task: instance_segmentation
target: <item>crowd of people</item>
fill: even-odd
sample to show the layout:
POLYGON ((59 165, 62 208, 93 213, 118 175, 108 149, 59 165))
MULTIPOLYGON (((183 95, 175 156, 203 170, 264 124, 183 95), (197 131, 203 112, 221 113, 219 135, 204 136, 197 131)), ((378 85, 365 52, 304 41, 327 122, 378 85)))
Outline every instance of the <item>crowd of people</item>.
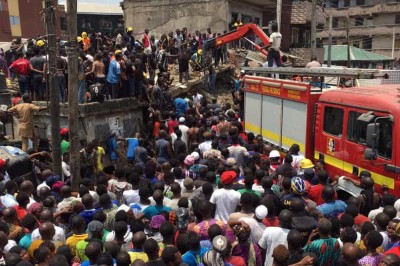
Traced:
MULTIPOLYGON (((206 57, 202 50, 207 40, 222 35, 218 33, 213 33, 209 27, 205 33, 197 31, 191 33, 185 28, 164 34, 158 39, 151 35, 149 30, 145 29, 143 35, 135 35, 132 27, 128 27, 123 35, 119 34, 114 38, 109 38, 99 32, 83 33, 77 39, 79 54, 79 73, 78 98, 80 103, 99 100, 93 94, 90 89, 91 85, 96 84, 102 95, 107 99, 135 97, 142 101, 148 101, 152 96, 152 88, 160 85, 167 94, 169 87, 163 87, 165 76, 175 71, 172 66, 178 64, 179 82, 183 84, 188 82, 190 69, 197 72, 207 70, 209 74, 209 90, 215 93, 215 67, 227 62, 227 49, 226 45, 217 48, 211 47, 207 48, 211 57, 206 57)), ((0 50, 0 71, 4 72, 6 76, 18 81, 20 95, 30 93, 33 100, 48 100, 49 71, 47 37, 42 36, 35 39, 29 39, 27 44, 23 44, 21 38, 13 39, 9 51, 0 50)), ((59 38, 57 44, 57 70, 54 75, 56 89, 60 91, 60 101, 65 102, 68 94, 67 81, 67 60, 66 47, 69 43, 59 38)))
MULTIPOLYGON (((45 40, 38 39, 23 56, 18 39, 14 44, 19 58, 9 64, 20 84, 23 103, 17 104, 8 111, 19 115, 24 151, 28 153, 29 175, 10 177, 10 161, 0 157, 0 264, 8 266, 66 266, 70 265, 133 266, 149 265, 190 266, 285 266, 289 265, 358 266, 400 266, 400 200, 386 191, 381 195, 374 191, 374 181, 369 172, 361 171, 358 179, 344 178, 362 190, 359 196, 352 196, 334 191, 338 177, 330 175, 323 160, 313 161, 303 156, 298 144, 293 144, 286 155, 263 142, 263 136, 245 132, 243 126, 243 93, 238 80, 232 103, 219 103, 215 97, 209 102, 197 91, 190 99, 170 98, 167 92, 171 82, 168 65, 175 60, 179 62, 180 81, 187 79, 190 61, 195 69, 197 65, 196 60, 203 60, 201 46, 205 39, 216 37, 209 29, 206 34, 196 33, 192 36, 184 29, 163 36, 156 42, 147 29, 141 43, 135 41, 132 28, 128 28, 126 34, 111 41, 100 34, 83 35, 78 39, 81 51, 80 64, 80 102, 85 101, 85 87, 91 83, 104 85, 108 99, 133 96, 152 103, 144 111, 144 123, 149 126, 145 132, 123 139, 116 132, 112 132, 104 145, 95 140, 82 146, 80 153, 80 183, 78 191, 72 190, 69 147, 70 134, 67 128, 61 129, 62 176, 54 174, 49 148, 37 145, 33 130, 33 113, 41 109, 32 104, 32 99, 45 99, 47 92, 42 88, 47 71, 44 53, 45 40), (28 139, 32 139, 33 149, 29 149, 28 139), (25 77, 22 73, 32 71, 25 77)), ((60 53, 56 75, 65 76, 66 64, 60 53)), ((223 47, 214 51, 214 65, 225 59, 223 47)), ((61 77, 58 84, 64 89, 61 77)), ((66 95, 60 93, 61 101, 66 95)))
POLYGON ((61 143, 63 176, 58 176, 53 173, 48 151, 27 150, 33 171, 28 177, 9 178, 6 160, 0 158, 1 194, 0 247, 1 263, 8 266, 49 265, 105 265, 109 266, 166 265, 212 266, 327 265, 397 266, 400 262, 400 200, 388 193, 381 195, 374 192, 374 181, 369 172, 362 171, 358 180, 346 179, 363 189, 359 197, 349 196, 336 192, 334 188, 337 178, 329 174, 322 160, 312 161, 302 156, 299 145, 293 144, 286 156, 264 143, 262 136, 244 132, 239 108, 226 104, 221 106, 215 99, 208 103, 200 94, 196 94, 191 103, 176 97, 172 110, 167 110, 168 118, 162 119, 163 114, 154 114, 152 136, 146 137, 140 135, 122 140, 113 133, 103 148, 95 139, 80 151, 81 179, 78 191, 72 191, 70 184, 72 178, 69 163, 69 131, 64 127, 60 133, 63 139, 61 143))

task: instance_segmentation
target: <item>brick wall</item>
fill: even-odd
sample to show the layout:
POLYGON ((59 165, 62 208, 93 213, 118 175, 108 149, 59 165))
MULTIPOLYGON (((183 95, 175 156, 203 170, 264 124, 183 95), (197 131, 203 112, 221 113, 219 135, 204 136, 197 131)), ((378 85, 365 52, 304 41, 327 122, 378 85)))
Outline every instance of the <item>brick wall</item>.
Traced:
MULTIPOLYGON (((291 48, 290 50, 290 54, 294 56, 298 57, 298 59, 294 59, 293 64, 294 67, 304 67, 309 61, 310 63, 311 55, 311 49, 309 48, 291 48)), ((316 51, 318 59, 319 62, 323 63, 324 59, 324 49, 322 48, 317 48, 317 51, 316 51)))
MULTIPOLYGON (((300 1, 298 2, 293 2, 292 5, 291 24, 306 24, 311 21, 312 9, 312 3, 307 1, 300 1)), ((320 24, 325 24, 325 16, 324 12, 321 7, 317 6, 317 23, 320 24)))

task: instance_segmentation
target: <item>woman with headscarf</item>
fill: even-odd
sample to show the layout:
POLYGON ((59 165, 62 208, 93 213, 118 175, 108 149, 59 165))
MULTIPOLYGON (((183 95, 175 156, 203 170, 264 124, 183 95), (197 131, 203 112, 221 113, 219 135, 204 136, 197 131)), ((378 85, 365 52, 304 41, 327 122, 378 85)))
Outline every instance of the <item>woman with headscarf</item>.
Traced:
POLYGON ((228 247, 228 241, 226 237, 222 236, 216 236, 213 240, 212 244, 213 248, 205 253, 203 257, 203 264, 206 266, 228 266, 232 264, 225 262, 225 259, 227 255, 228 247))

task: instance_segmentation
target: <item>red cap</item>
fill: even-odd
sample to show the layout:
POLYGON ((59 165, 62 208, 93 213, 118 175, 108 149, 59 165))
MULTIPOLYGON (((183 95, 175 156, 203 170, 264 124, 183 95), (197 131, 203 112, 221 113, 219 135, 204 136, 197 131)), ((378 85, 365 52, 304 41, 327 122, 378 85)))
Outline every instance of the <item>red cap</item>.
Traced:
POLYGON ((227 185, 232 184, 236 177, 236 172, 232 171, 226 171, 223 173, 222 174, 220 179, 222 184, 227 185))
POLYGON ((67 128, 61 128, 60 133, 62 135, 68 134, 69 133, 69 129, 67 128))
POLYGON ((0 158, 0 168, 2 168, 6 165, 7 161, 3 159, 0 158))

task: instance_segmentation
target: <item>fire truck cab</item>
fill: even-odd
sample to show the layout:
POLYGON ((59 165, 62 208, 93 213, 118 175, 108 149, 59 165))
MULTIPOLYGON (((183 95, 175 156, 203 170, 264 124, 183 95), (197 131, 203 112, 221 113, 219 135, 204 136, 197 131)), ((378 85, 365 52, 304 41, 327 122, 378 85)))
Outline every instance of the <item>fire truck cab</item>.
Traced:
POLYGON ((306 158, 317 160, 323 160, 331 177, 338 175, 357 179, 360 172, 364 170, 371 172, 378 191, 384 184, 395 196, 400 196, 400 148, 399 137, 400 127, 398 122, 400 118, 400 85, 383 85, 337 89, 324 91, 311 87, 309 83, 254 76, 245 76, 243 83, 245 111, 244 112, 245 130, 262 135, 264 140, 284 152, 288 151, 291 145, 295 143, 299 144, 301 152, 306 158))

